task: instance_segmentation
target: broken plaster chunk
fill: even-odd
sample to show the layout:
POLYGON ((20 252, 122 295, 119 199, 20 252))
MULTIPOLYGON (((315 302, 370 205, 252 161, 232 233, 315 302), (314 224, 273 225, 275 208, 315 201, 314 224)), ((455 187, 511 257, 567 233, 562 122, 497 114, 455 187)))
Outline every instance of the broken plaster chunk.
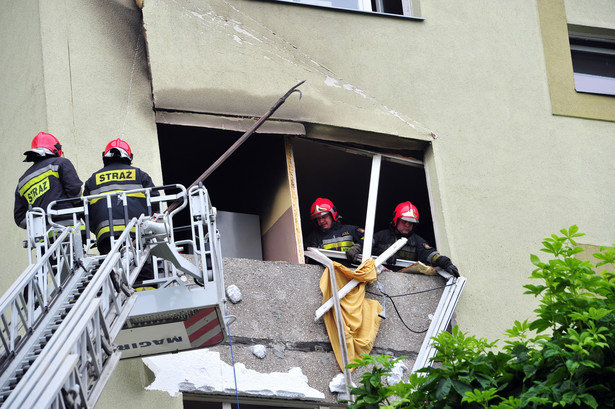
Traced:
POLYGON ((280 397, 285 399, 320 400, 326 399, 324 393, 309 386, 308 379, 299 367, 294 367, 285 372, 270 372, 262 373, 246 368, 244 364, 237 362, 232 366, 223 361, 219 353, 206 349, 182 351, 175 354, 152 356, 144 358, 144 363, 155 375, 155 381, 145 388, 151 390, 164 391, 175 397, 184 392, 197 392, 212 394, 239 394, 257 397, 280 397))
POLYGON ((241 301, 242 300, 242 296, 241 292, 237 286, 233 284, 234 285, 229 285, 226 290, 226 294, 229 299, 235 304, 241 301))
POLYGON ((339 373, 330 381, 329 386, 329 388, 332 393, 345 393, 346 389, 345 380, 345 376, 343 373, 339 373))
POLYGON ((390 375, 386 378, 388 386, 393 386, 401 381, 404 374, 408 369, 406 365, 403 362, 399 361, 394 364, 394 365, 390 372, 390 375))
POLYGON ((257 357, 261 359, 265 358, 267 354, 267 350, 265 346, 260 344, 251 347, 251 352, 257 357))

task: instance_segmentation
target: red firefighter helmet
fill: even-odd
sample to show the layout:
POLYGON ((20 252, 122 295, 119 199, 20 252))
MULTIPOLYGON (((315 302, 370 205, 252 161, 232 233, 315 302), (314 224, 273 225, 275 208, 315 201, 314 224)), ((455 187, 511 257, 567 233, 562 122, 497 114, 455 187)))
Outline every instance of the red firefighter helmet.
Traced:
POLYGON ((125 141, 119 138, 110 141, 107 145, 103 153, 103 157, 112 157, 114 154, 114 149, 122 158, 126 158, 132 161, 133 157, 129 144, 125 141))
POLYGON ((329 199, 323 198, 317 198, 312 205, 310 211, 310 215, 313 220, 315 217, 325 213, 330 213, 333 219, 333 220, 337 221, 339 217, 336 209, 333 203, 329 199))
POLYGON ((398 204, 395 208, 392 221, 394 226, 397 226, 398 219, 406 220, 415 223, 419 223, 419 213, 417 209, 411 202, 407 201, 398 204))
POLYGON ((57 138, 53 135, 49 133, 43 132, 39 132, 33 139, 31 145, 31 149, 25 152, 24 154, 35 153, 39 155, 39 156, 54 155, 59 157, 63 155, 62 146, 57 138))

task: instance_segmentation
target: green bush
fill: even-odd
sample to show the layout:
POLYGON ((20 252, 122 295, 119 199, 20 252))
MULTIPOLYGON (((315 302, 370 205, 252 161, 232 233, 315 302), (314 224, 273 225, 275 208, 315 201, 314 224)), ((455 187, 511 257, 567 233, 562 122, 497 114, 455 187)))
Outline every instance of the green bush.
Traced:
POLYGON ((397 359, 384 355, 377 357, 364 355, 349 366, 371 368, 362 375, 358 386, 350 389, 355 400, 349 405, 352 409, 381 407, 390 408, 488 408, 495 409, 556 407, 579 408, 615 408, 615 274, 605 271, 597 273, 594 269, 607 264, 615 265, 615 247, 604 247, 593 256, 600 260, 595 266, 574 256, 582 251, 574 240, 582 235, 576 225, 560 231, 562 236, 554 235, 544 240, 541 251, 550 254, 551 259, 544 263, 537 255, 531 255, 531 262, 536 266, 529 278, 540 283, 525 285, 526 293, 540 298, 534 321, 515 321, 513 328, 506 331, 502 348, 496 348, 496 343, 466 335, 455 326, 451 332, 443 332, 434 338, 436 365, 410 375, 409 381, 390 386, 383 384, 382 377, 388 375, 397 359))

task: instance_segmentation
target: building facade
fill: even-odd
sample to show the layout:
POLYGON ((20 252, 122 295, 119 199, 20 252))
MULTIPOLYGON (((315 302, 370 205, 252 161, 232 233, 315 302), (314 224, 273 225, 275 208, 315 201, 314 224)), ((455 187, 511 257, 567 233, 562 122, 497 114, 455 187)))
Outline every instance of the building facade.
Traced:
MULTIPOLYGON (((377 6, 363 1, 156 0, 91 2, 5 1, 0 8, 1 60, 0 135, 2 139, 3 197, 2 291, 26 268, 27 258, 21 245, 25 235, 13 222, 11 214, 16 181, 26 168, 21 156, 39 130, 56 134, 83 181, 102 165, 101 153, 107 142, 120 136, 132 145, 134 164, 148 171, 156 184, 181 183, 187 186, 206 170, 290 88, 305 80, 268 121, 204 181, 218 210, 258 217, 259 232, 251 240, 259 241, 263 263, 304 264, 303 237, 310 231, 309 206, 316 197, 330 197, 348 224, 386 228, 395 204, 410 199, 420 211, 419 233, 456 263, 468 283, 456 311, 461 330, 497 340, 515 320, 528 318, 536 304, 522 290, 532 269, 529 254, 538 254, 543 238, 575 223, 585 235, 581 241, 589 250, 614 243, 615 217, 610 213, 614 197, 611 181, 615 179, 615 102, 613 56, 615 48, 615 4, 610 0, 538 0, 522 2, 386 1, 377 6)), ((183 407, 182 399, 162 392, 142 390, 148 376, 144 365, 124 361, 100 401, 111 408, 118 401, 133 406, 183 407)), ((250 290, 266 293, 269 287, 261 284, 250 290)), ((296 290, 317 283, 298 281, 296 290)))

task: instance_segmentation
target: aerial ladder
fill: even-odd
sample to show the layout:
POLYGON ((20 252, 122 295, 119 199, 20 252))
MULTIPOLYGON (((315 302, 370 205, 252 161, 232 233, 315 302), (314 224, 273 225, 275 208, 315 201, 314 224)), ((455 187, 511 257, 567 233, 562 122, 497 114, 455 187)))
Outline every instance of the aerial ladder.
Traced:
MULTIPOLYGON (((179 184, 70 199, 71 207, 65 209, 66 201, 52 202, 47 209, 34 208, 26 213, 28 237, 24 244, 28 251, 30 265, 0 299, 0 408, 93 408, 120 359, 153 355, 211 346, 228 339, 227 327, 235 318, 226 314, 220 237, 216 225, 216 209, 212 206, 206 189, 201 184, 188 190, 179 184), (111 239, 111 250, 106 256, 94 251, 94 242, 88 233, 90 204, 97 200, 105 200, 109 210, 120 203, 124 208, 124 229, 119 237, 111 239), (173 216, 189 206, 191 238, 175 240, 173 216), (134 193, 146 198, 149 214, 128 219, 127 198, 134 193), (132 286, 146 264, 154 274, 139 285, 147 291, 135 291, 132 286), (163 209, 173 203, 172 212, 163 209)), ((113 221, 110 217, 110 230, 114 231, 113 221)))

